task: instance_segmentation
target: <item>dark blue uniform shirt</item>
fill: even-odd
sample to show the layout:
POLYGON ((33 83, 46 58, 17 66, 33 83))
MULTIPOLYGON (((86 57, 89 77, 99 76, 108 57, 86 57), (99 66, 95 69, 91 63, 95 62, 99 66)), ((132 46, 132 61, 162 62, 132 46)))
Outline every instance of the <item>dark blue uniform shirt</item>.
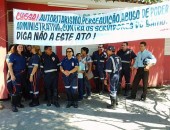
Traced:
POLYGON ((64 70, 68 70, 69 71, 75 68, 75 66, 79 66, 78 59, 77 61, 76 57, 73 56, 71 59, 69 59, 66 57, 62 60, 61 65, 62 66, 64 70))
POLYGON ((115 73, 119 74, 119 72, 122 68, 121 61, 120 57, 116 55, 111 55, 107 61, 106 64, 106 68, 105 70, 108 74, 112 75, 110 74, 115 74, 115 73))
POLYGON ((32 72, 33 67, 35 66, 40 67, 40 56, 37 54, 33 54, 31 58, 29 59, 28 66, 29 72, 32 72))
POLYGON ((24 56, 22 55, 16 54, 14 53, 10 55, 9 58, 9 63, 13 63, 13 69, 14 73, 20 71, 25 70, 26 66, 26 60, 24 56))
POLYGON ((104 69, 105 61, 107 58, 107 53, 106 52, 102 52, 100 55, 98 51, 94 51, 96 52, 93 52, 92 57, 93 63, 96 67, 96 69, 100 71, 101 70, 102 71, 104 69))
POLYGON ((132 51, 134 50, 128 49, 125 51, 122 50, 122 49, 118 51, 117 54, 121 59, 122 65, 122 67, 130 67, 131 66, 131 62, 133 58, 134 59, 136 56, 136 54, 132 51))
POLYGON ((48 55, 44 53, 43 52, 42 59, 43 64, 42 62, 43 65, 44 71, 45 72, 48 70, 52 70, 56 69, 59 70, 59 67, 60 63, 59 59, 54 52, 50 55, 48 55))

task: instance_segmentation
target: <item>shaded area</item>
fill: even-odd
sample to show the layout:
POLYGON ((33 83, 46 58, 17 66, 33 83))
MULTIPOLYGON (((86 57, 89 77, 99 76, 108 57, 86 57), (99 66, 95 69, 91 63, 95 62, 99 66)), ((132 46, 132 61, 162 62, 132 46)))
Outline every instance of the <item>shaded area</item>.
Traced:
POLYGON ((65 95, 61 95, 60 103, 62 108, 55 108, 54 106, 48 107, 46 106, 45 102, 41 101, 41 105, 35 108, 28 108, 28 102, 24 102, 27 108, 20 109, 18 113, 12 113, 10 110, 10 102, 8 101, 4 102, 6 109, 0 111, 0 130, 30 130, 34 129, 38 130, 39 129, 43 130, 52 129, 63 129, 78 130, 85 129, 89 130, 94 129, 118 129, 122 130, 131 129, 143 129, 148 130, 152 129, 165 130, 170 130, 170 103, 169 105, 170 99, 170 88, 166 88, 154 89, 148 89, 148 97, 145 102, 137 101, 141 93, 141 89, 138 93, 137 99, 131 101, 126 99, 121 95, 119 99, 119 104, 116 110, 112 110, 106 109, 107 102, 109 104, 109 99, 108 94, 100 95, 94 93, 91 100, 84 100, 79 103, 79 109, 71 108, 69 109, 65 108, 66 103, 65 99, 66 99, 65 95))

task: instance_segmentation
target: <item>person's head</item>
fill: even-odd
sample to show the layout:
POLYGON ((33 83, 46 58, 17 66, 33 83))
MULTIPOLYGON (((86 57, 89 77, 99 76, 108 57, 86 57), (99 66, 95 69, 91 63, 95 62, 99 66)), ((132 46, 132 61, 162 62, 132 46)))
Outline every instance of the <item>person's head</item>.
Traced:
POLYGON ((101 44, 99 44, 98 47, 98 51, 103 51, 104 50, 104 46, 101 44))
POLYGON ((70 57, 74 56, 74 50, 71 48, 67 48, 66 51, 66 55, 68 58, 72 58, 70 57))
POLYGON ((81 54, 83 55, 87 55, 89 53, 89 49, 86 47, 82 47, 81 50, 81 54))
POLYGON ((50 46, 46 46, 45 45, 44 50, 47 55, 51 55, 52 53, 52 47, 50 46))
POLYGON ((126 50, 128 47, 128 42, 123 42, 122 45, 122 47, 121 47, 123 51, 127 51, 126 50))
POLYGON ((76 56, 79 62, 80 61, 82 60, 81 53, 77 53, 76 56))
POLYGON ((140 51, 144 51, 146 48, 146 42, 142 41, 144 42, 140 42, 140 51))
POLYGON ((14 44, 11 44, 8 49, 8 53, 14 53, 14 44))
POLYGON ((107 49, 107 53, 109 56, 115 53, 115 47, 113 46, 108 46, 107 49))
POLYGON ((40 46, 32 46, 31 52, 33 53, 31 54, 36 54, 41 55, 42 54, 40 48, 40 46))
POLYGON ((27 51, 31 51, 32 50, 32 46, 31 45, 27 45, 26 48, 27 51))
POLYGON ((22 54, 23 50, 23 45, 20 44, 16 44, 14 47, 14 53, 21 54, 22 54))

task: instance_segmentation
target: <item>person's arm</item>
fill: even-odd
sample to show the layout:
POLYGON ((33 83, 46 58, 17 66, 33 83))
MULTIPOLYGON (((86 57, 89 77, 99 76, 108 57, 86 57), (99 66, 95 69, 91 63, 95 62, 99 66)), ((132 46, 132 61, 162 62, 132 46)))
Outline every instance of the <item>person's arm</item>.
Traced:
POLYGON ((89 69, 88 72, 89 74, 92 70, 92 62, 88 62, 89 69))
POLYGON ((105 77, 104 84, 107 85, 108 85, 108 80, 110 76, 111 72, 112 74, 113 68, 112 69, 113 65, 111 58, 109 58, 106 63, 105 73, 105 77))
POLYGON ((69 74, 74 73, 77 71, 78 71, 78 66, 76 66, 71 70, 70 69, 69 74))
POLYGON ((60 70, 64 75, 68 76, 68 72, 65 71, 62 66, 60 66, 60 70))
POLYGON ((13 70, 12 65, 13 67, 13 63, 8 63, 9 72, 11 76, 11 80, 14 81, 16 80, 13 70))
POLYGON ((30 82, 33 82, 33 77, 36 72, 37 72, 38 68, 38 66, 34 66, 32 71, 30 75, 30 80, 29 78, 30 82))
POLYGON ((36 55, 32 57, 32 63, 33 67, 32 71, 30 75, 30 80, 29 78, 30 82, 33 82, 33 77, 34 75, 37 71, 40 64, 40 57, 37 55, 36 55))
POLYGON ((77 59, 74 60, 74 65, 75 65, 73 69, 68 72, 69 76, 72 72, 73 73, 77 72, 79 67, 79 63, 77 59))
POLYGON ((136 55, 133 51, 132 49, 130 55, 131 65, 131 69, 135 63, 136 55))
POLYGON ((139 53, 138 53, 135 59, 133 66, 133 68, 136 68, 137 70, 138 66, 138 59, 139 53))

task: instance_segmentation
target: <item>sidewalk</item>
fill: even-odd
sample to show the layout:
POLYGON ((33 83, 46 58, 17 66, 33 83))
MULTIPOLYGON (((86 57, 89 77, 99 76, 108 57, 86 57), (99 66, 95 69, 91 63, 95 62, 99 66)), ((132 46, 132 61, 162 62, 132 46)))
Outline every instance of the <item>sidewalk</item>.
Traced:
MULTIPOLYGON (((66 103, 62 96, 60 103, 61 107, 56 109, 54 106, 48 107, 46 106, 45 102, 41 101, 41 105, 35 108, 28 107, 28 102, 23 103, 27 106, 23 109, 19 109, 18 113, 11 112, 10 107, 10 101, 4 101, 5 109, 0 112, 0 130, 68 130, 102 130, 100 129, 107 130, 166 130, 170 130, 170 87, 166 87, 158 89, 148 89, 148 99, 144 102, 137 100, 139 99, 133 100, 127 100, 121 95, 119 103, 116 110, 111 110, 106 108, 107 103, 110 103, 108 94, 103 95, 93 94, 91 100, 84 100, 79 103, 79 109, 73 108, 73 107, 69 109, 64 107, 66 103)), ((137 99, 139 98, 141 91, 139 91, 137 99)))

